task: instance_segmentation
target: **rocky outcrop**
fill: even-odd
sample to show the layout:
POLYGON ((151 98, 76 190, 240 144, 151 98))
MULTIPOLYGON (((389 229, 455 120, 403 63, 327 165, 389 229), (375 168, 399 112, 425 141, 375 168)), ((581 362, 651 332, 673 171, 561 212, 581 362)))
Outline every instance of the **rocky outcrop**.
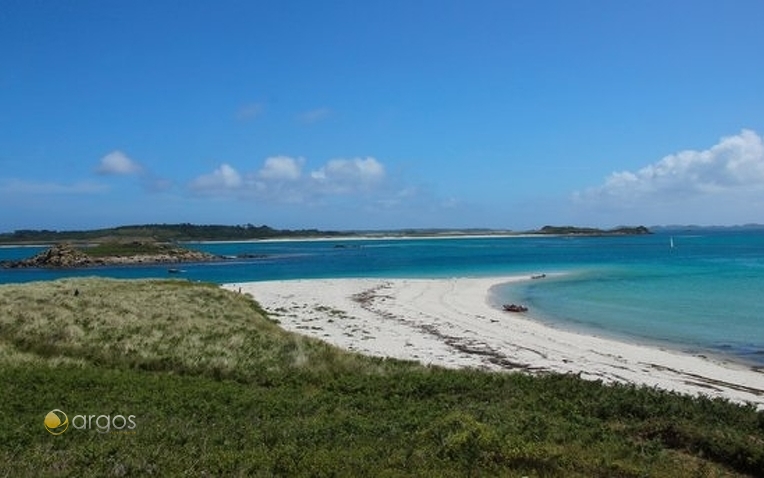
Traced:
POLYGON ((91 259, 81 251, 68 244, 59 244, 41 252, 30 258, 16 261, 8 261, 2 264, 7 268, 24 268, 35 267, 58 268, 69 268, 86 267, 91 265, 91 259))
POLYGON ((55 245, 48 249, 37 254, 31 258, 15 261, 6 261, 1 264, 6 268, 45 268, 66 269, 98 266, 119 265, 152 264, 194 262, 205 262, 220 259, 217 256, 203 252, 168 246, 160 246, 155 252, 143 254, 92 256, 69 244, 64 243, 55 245))

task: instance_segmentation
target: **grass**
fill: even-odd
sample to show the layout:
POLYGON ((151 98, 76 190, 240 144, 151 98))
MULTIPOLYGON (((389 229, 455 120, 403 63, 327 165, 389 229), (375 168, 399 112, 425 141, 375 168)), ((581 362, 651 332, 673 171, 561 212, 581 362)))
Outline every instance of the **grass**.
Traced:
POLYGON ((571 376, 486 373, 472 370, 448 370, 343 352, 325 343, 283 331, 248 297, 208 285, 177 281, 120 281, 104 279, 70 279, 51 282, 0 286, 0 441, 0 476, 547 476, 762 476, 764 472, 764 413, 720 400, 698 399, 632 386, 606 386, 571 376), (60 436, 51 436, 42 426, 46 412, 56 408, 74 414, 136 415, 135 433, 71 429, 60 436))
POLYGON ((152 242, 139 241, 125 242, 111 241, 109 242, 103 242, 92 246, 81 248, 83 252, 92 257, 117 256, 127 256, 156 254, 165 253, 170 248, 165 245, 152 242))
POLYGON ((81 251, 93 258, 117 256, 129 257, 139 255, 176 254, 182 249, 170 245, 151 241, 142 240, 140 241, 106 241, 90 246, 80 248, 81 251))

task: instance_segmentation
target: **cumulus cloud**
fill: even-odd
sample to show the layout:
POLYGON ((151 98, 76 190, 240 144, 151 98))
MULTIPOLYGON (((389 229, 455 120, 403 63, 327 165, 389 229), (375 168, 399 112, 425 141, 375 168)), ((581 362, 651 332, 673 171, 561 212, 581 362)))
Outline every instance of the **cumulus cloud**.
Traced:
POLYGON ((263 167, 258 172, 257 176, 266 180, 276 180, 297 181, 301 176, 301 169, 305 159, 301 158, 297 159, 285 156, 268 157, 264 163, 263 167))
POLYGON ((105 155, 100 161, 96 171, 97 173, 105 175, 129 175, 141 173, 143 168, 136 162, 122 152, 117 150, 105 155))
POLYGON ((244 183, 241 175, 234 168, 229 165, 224 163, 210 174, 200 176, 191 182, 190 189, 200 192, 222 192, 236 190, 242 187, 244 183))
POLYGON ((373 157, 366 158, 338 159, 330 160, 326 165, 311 173, 311 178, 324 190, 339 193, 362 190, 366 190, 385 179, 385 170, 383 165, 373 157))
MULTIPOLYGON (((722 138, 719 142, 708 149, 700 151, 688 150, 669 155, 636 171, 613 172, 601 185, 573 195, 579 203, 594 204, 611 209, 639 208, 644 211, 657 210, 661 204, 685 205, 687 210, 692 206, 698 214, 705 207, 708 214, 710 205, 720 218, 725 214, 733 215, 734 211, 724 212, 724 208, 740 207, 742 198, 749 196, 757 203, 761 203, 759 198, 764 189, 764 144, 761 137, 751 130, 742 130, 739 134, 722 138)), ((684 212, 677 209, 677 214, 684 212)))
POLYGON ((749 187, 764 188, 764 145, 761 138, 752 130, 743 130, 740 134, 722 138, 719 143, 706 150, 701 151, 689 150, 670 155, 635 172, 626 171, 612 173, 601 186, 587 190, 580 196, 592 198, 617 198, 632 199, 654 194, 666 196, 681 196, 722 193, 728 190, 749 187))
POLYGON ((369 193, 384 183, 386 175, 384 165, 374 158, 333 159, 316 169, 304 174, 305 159, 286 156, 274 156, 266 159, 260 168, 250 173, 241 174, 229 164, 223 164, 211 173, 199 176, 189 184, 192 191, 208 194, 229 194, 233 192, 242 197, 255 197, 276 202, 303 202, 331 196, 349 195, 356 193, 369 193))

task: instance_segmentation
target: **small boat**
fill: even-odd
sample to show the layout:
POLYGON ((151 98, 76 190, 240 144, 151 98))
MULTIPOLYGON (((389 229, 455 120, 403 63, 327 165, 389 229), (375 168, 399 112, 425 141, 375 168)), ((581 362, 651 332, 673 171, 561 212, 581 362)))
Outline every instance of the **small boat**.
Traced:
POLYGON ((546 278, 546 274, 542 273, 542 274, 533 275, 532 274, 531 279, 539 279, 546 278))
POLYGON ((169 270, 168 268, 168 273, 173 274, 177 274, 182 272, 182 270, 180 269, 174 268, 170 268, 169 270))
POLYGON ((509 312, 525 312, 529 310, 526 306, 514 304, 504 304, 503 306, 503 310, 509 312))

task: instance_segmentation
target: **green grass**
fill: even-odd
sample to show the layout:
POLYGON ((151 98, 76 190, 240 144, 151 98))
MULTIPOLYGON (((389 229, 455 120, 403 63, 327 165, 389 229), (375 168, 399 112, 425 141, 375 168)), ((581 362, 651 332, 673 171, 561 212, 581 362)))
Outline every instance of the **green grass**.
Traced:
POLYGON ((84 247, 79 249, 90 257, 98 257, 121 256, 126 257, 142 255, 171 254, 179 249, 166 244, 159 243, 151 241, 105 241, 92 246, 84 247))
POLYGON ((719 400, 698 399, 629 386, 606 386, 571 376, 502 374, 425 367, 415 363, 378 359, 344 352, 321 342, 280 330, 250 298, 208 285, 177 281, 121 281, 101 279, 74 279, 0 287, 0 476, 634 476, 761 476, 764 469, 764 413, 719 400), (57 408, 73 414, 135 414, 136 433, 105 433, 73 429, 54 437, 42 427, 46 412, 57 408))

